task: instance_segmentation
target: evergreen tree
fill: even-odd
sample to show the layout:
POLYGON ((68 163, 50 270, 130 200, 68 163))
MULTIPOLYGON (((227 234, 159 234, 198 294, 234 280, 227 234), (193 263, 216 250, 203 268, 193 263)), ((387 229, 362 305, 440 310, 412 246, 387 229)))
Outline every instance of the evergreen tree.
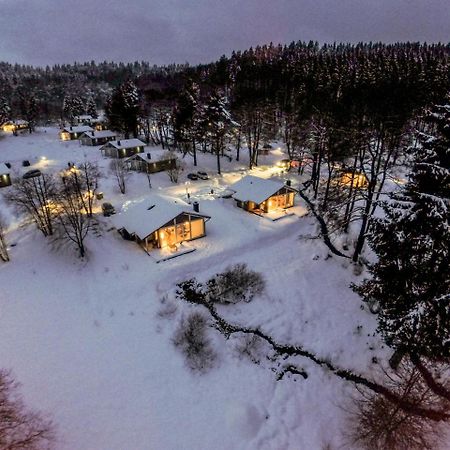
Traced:
POLYGON ((420 133, 421 145, 418 150, 410 179, 404 189, 391 195, 390 200, 382 204, 385 214, 383 218, 373 219, 370 226, 368 240, 378 257, 378 262, 370 267, 372 278, 356 289, 365 300, 379 303, 379 329, 389 345, 412 355, 438 358, 450 356, 450 278, 449 274, 450 260, 449 246, 450 240, 449 215, 450 199, 450 105, 434 108, 426 117, 430 134, 420 133))
POLYGON ((85 110, 84 102, 80 96, 69 94, 64 97, 63 104, 63 114, 70 124, 74 124, 74 117, 84 114, 85 110))
POLYGON ((0 125, 1 125, 10 119, 10 109, 9 105, 7 101, 4 97, 0 97, 0 125))
POLYGON ((85 108, 86 114, 90 115, 94 118, 97 118, 98 116, 97 110, 96 103, 92 94, 93 93, 89 93, 86 101, 85 108))
POLYGON ((36 96, 34 92, 29 90, 24 87, 20 87, 17 89, 17 93, 19 100, 20 115, 28 122, 28 129, 31 134, 35 130, 36 123, 38 116, 38 106, 36 96))
POLYGON ((174 139, 177 144, 191 149, 194 161, 194 166, 197 166, 196 147, 198 130, 199 110, 198 100, 199 98, 199 86, 191 81, 189 81, 180 94, 173 115, 174 139))
POLYGON ((110 128, 116 131, 122 132, 127 139, 131 135, 137 138, 138 128, 138 119, 140 108, 140 99, 139 92, 134 82, 130 80, 121 85, 114 90, 106 105, 105 111, 110 124, 110 128))
POLYGON ((203 113, 201 122, 206 138, 211 142, 212 153, 215 153, 217 157, 217 166, 218 174, 222 173, 221 172, 220 158, 223 154, 225 145, 225 138, 231 127, 238 125, 233 120, 230 113, 226 107, 226 98, 219 92, 214 92, 210 97, 202 112, 203 113))

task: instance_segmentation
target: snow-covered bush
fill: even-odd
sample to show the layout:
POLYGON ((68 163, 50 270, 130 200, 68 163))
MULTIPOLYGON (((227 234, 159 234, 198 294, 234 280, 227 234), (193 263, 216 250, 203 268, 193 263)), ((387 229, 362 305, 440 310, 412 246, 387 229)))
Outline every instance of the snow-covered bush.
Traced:
POLYGON ((208 321, 204 315, 198 312, 192 312, 187 318, 182 320, 174 335, 173 340, 175 347, 179 348, 184 355, 188 365, 193 371, 206 372, 213 367, 217 356, 213 348, 210 340, 207 334, 208 321))
POLYGON ((226 269, 224 272, 217 274, 207 282, 207 298, 213 302, 228 304, 229 303, 238 303, 242 301, 249 302, 256 296, 262 294, 265 288, 265 281, 260 273, 248 269, 245 263, 240 263, 226 269))

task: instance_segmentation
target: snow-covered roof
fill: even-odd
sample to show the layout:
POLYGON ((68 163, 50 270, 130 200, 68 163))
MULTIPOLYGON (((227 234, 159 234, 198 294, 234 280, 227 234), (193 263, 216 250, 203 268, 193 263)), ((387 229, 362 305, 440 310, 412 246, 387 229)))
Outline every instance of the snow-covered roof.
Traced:
POLYGON ((100 131, 89 131, 84 133, 82 137, 97 138, 117 137, 117 133, 110 130, 104 130, 100 131))
POLYGON ((237 182, 230 186, 231 190, 235 191, 232 197, 237 200, 245 202, 248 201, 252 201, 259 204, 275 194, 281 189, 285 187, 294 191, 295 190, 285 185, 283 182, 260 178, 251 175, 247 175, 237 182))
POLYGON ((208 217, 193 211, 191 206, 181 201, 168 198, 156 197, 148 197, 150 198, 136 202, 126 202, 123 207, 120 213, 112 217, 112 220, 117 229, 125 228, 131 234, 135 234, 139 239, 143 239, 169 222, 183 212, 208 218, 208 217))
POLYGON ((125 161, 140 160, 150 163, 155 163, 161 161, 169 161, 176 158, 175 154, 174 156, 168 155, 166 151, 151 150, 153 151, 149 154, 151 154, 152 158, 150 159, 146 157, 141 153, 137 153, 123 160, 125 161))
POLYGON ((10 170, 6 164, 5 163, 1 163, 0 166, 0 175, 9 174, 10 174, 10 170))
POLYGON ((106 143, 105 146, 111 146, 117 149, 132 148, 140 146, 145 146, 145 143, 141 141, 138 139, 132 138, 134 139, 122 139, 114 141, 110 141, 107 145, 106 143))
POLYGON ((13 126, 11 125, 18 126, 28 126, 28 121, 20 119, 16 119, 18 120, 9 120, 0 124, 2 127, 5 126, 13 126))
POLYGON ((63 132, 74 133, 81 133, 90 131, 94 131, 93 130, 91 127, 87 126, 67 126, 62 129, 63 132))
POLYGON ((130 161, 133 160, 141 160, 145 162, 150 162, 150 160, 148 160, 139 153, 137 153, 133 155, 125 159, 124 158, 124 162, 130 161))

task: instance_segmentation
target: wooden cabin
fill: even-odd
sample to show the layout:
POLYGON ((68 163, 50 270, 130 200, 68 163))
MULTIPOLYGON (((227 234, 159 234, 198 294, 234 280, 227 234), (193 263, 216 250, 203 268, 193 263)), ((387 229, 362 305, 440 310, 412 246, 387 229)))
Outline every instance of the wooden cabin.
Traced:
POLYGON ((232 196, 236 202, 238 207, 242 208, 250 212, 265 213, 288 208, 294 206, 294 198, 297 191, 289 185, 279 181, 270 180, 249 175, 244 177, 229 188, 235 193, 232 196))
POLYGON ((85 132, 81 135, 80 140, 82 145, 95 146, 104 145, 109 142, 117 139, 117 135, 115 132, 108 130, 103 130, 101 131, 91 131, 85 132))
POLYGON ((155 248, 171 248, 175 249, 178 244, 185 241, 189 241, 206 236, 206 228, 205 224, 211 217, 199 213, 198 208, 195 210, 190 210, 188 205, 167 200, 160 198, 129 204, 125 210, 118 214, 112 219, 117 229, 124 239, 136 241, 147 253, 155 248))
POLYGON ((362 189, 366 189, 368 185, 368 180, 365 174, 360 172, 348 171, 342 171, 338 179, 338 183, 345 186, 362 189))
POLYGON ((92 127, 87 126, 83 125, 81 126, 72 126, 64 127, 59 133, 60 139, 64 141, 75 140, 79 139, 84 133, 93 131, 92 127))
POLYGON ((100 148, 102 155, 114 158, 127 158, 144 151, 145 143, 137 139, 123 139, 119 140, 111 141, 104 145, 100 148))
POLYGON ((85 125, 89 126, 98 131, 100 131, 107 130, 107 126, 106 121, 104 117, 96 117, 96 118, 90 115, 82 115, 78 116, 74 116, 74 124, 77 125, 85 125))
POLYGON ((130 170, 147 173, 151 174, 174 169, 176 166, 176 160, 175 158, 155 160, 150 159, 151 154, 147 152, 147 158, 138 153, 128 158, 124 161, 129 171, 130 170))
POLYGON ((0 165, 0 188, 9 186, 11 185, 10 168, 7 164, 3 163, 1 164, 0 165))
POLYGON ((16 133, 19 131, 23 130, 28 129, 29 125, 28 121, 24 120, 18 119, 16 120, 11 120, 4 123, 1 128, 3 132, 9 132, 16 133))

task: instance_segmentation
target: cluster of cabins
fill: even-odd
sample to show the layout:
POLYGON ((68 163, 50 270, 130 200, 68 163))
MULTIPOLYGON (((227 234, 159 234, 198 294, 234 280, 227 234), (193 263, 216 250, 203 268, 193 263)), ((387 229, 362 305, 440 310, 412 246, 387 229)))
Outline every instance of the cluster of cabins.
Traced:
MULTIPOLYGON (((123 238, 135 241, 147 252, 155 248, 174 248, 182 242, 198 239, 206 235, 206 224, 212 217, 200 213, 197 201, 193 203, 193 209, 182 202, 166 200, 160 197, 149 202, 144 201, 126 204, 122 212, 113 218, 114 223, 123 238)), ((103 126, 89 115, 75 117, 74 124, 60 129, 60 139, 64 141, 77 140, 84 146, 99 146, 103 156, 123 159, 129 170, 153 173, 173 169, 176 163, 175 159, 167 159, 152 160, 150 153, 144 154, 145 144, 138 139, 120 139, 117 133, 103 128, 103 126)), ((260 215, 293 207, 296 190, 287 183, 251 176, 246 176, 230 187, 233 198, 237 206, 249 212, 260 215)), ((10 166, 2 162, 0 166, 0 187, 11 185, 10 166)), ((15 122, 14 127, 22 126, 22 123, 15 122)), ((269 144, 263 150, 269 152, 269 144)))
MULTIPOLYGON (((170 201, 158 197, 157 201, 130 203, 125 206, 122 212, 113 218, 114 224, 124 239, 136 241, 147 253, 155 248, 175 248, 179 243, 201 238, 206 235, 206 222, 212 218, 199 212, 199 203, 193 202, 193 210, 176 201, 170 201)), ((289 208, 294 206, 294 198, 296 191, 288 184, 278 181, 251 176, 246 176, 230 187, 233 192, 232 197, 238 206, 252 213, 261 214, 289 208)))
MULTIPOLYGON (((81 145, 90 146, 100 146, 100 150, 103 156, 113 158, 123 159, 128 170, 132 170, 151 174, 172 169, 176 167, 176 162, 175 158, 169 158, 165 157, 157 160, 151 159, 151 153, 147 152, 146 156, 143 156, 145 147, 145 143, 140 140, 135 138, 129 139, 120 139, 117 133, 113 131, 105 129, 98 130, 84 123, 81 125, 73 125, 62 128, 59 134, 61 140, 66 141, 75 140, 79 140, 81 145)), ((90 116, 79 116, 86 118, 92 117, 90 116)))

